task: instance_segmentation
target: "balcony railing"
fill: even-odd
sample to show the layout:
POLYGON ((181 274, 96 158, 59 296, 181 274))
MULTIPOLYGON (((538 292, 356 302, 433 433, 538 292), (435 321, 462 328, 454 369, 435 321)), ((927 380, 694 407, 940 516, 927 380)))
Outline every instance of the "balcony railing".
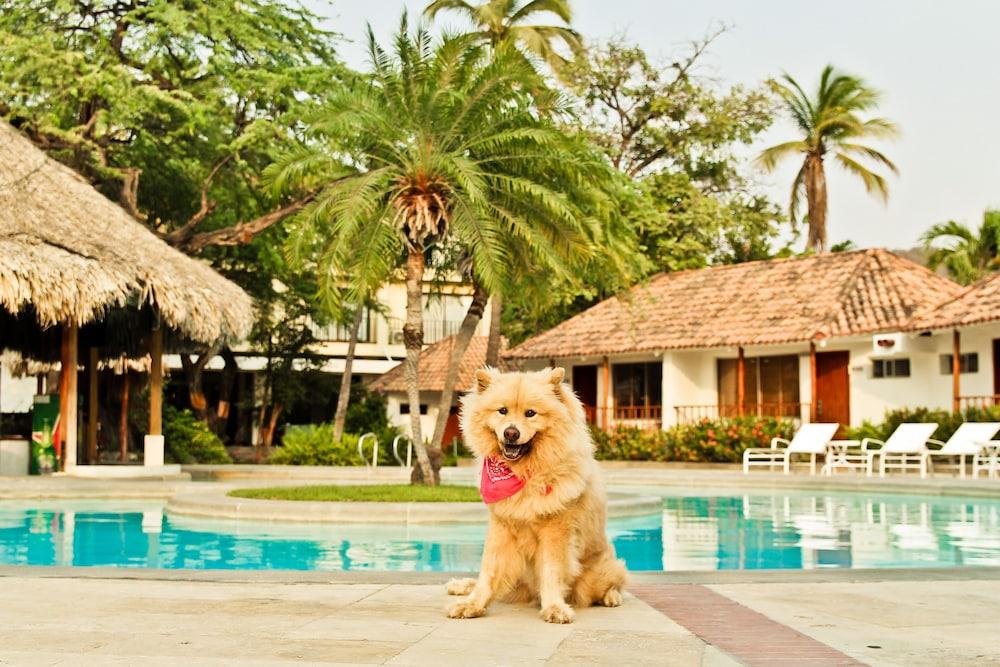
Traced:
POLYGON ((711 404, 674 406, 678 424, 690 423, 705 419, 729 418, 750 415, 764 417, 778 417, 789 418, 797 421, 807 419, 809 415, 810 404, 797 402, 772 402, 745 405, 741 407, 736 404, 711 404))
MULTIPOLYGON (((424 344, 431 344, 451 335, 457 334, 462 324, 462 320, 423 319, 424 344)), ((388 318, 389 344, 403 344, 403 328, 405 321, 399 318, 388 318)))
POLYGON ((612 408, 598 408, 591 406, 584 406, 588 423, 596 425, 605 430, 609 430, 618 426, 628 426, 648 430, 658 429, 662 427, 662 406, 616 406, 612 408))
POLYGON ((958 400, 959 411, 964 411, 971 408, 983 409, 995 406, 1000 404, 1000 395, 994 394, 992 395, 964 396, 960 396, 958 400))

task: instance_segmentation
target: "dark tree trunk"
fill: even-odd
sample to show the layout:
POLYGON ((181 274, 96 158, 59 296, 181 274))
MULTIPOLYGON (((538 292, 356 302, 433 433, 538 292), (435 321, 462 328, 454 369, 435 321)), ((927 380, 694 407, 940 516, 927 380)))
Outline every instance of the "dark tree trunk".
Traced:
POLYGON ((486 359, 486 365, 494 367, 498 367, 501 339, 502 303, 502 296, 499 292, 492 295, 491 310, 491 318, 488 336, 488 341, 486 359))
POLYGON ((353 318, 344 369, 341 380, 334 422, 334 441, 340 441, 343 436, 346 414, 350 398, 353 362, 361 324, 364 316, 364 307, 360 304, 356 309, 353 318))
POLYGON ((807 247, 818 253, 824 252, 827 244, 827 228, 826 224, 827 212, 827 189, 822 154, 811 153, 806 156, 805 173, 805 184, 809 217, 807 247))
POLYGON ((414 473, 419 469, 419 482, 428 485, 436 485, 438 477, 434 470, 422 437, 419 386, 419 357, 423 347, 422 282, 425 265, 425 260, 422 247, 410 247, 407 257, 406 268, 406 293, 407 297, 406 320, 403 329, 406 356, 403 362, 403 370, 410 412, 412 444, 417 455, 417 464, 414 473))
POLYGON ((434 431, 431 441, 431 448, 443 449, 443 438, 454 396, 454 388, 459 378, 459 373, 462 360, 475 333, 477 327, 482 318, 489 295, 480 285, 476 284, 474 288, 473 299, 465 315, 459 331, 454 338, 446 377, 438 408, 434 431))

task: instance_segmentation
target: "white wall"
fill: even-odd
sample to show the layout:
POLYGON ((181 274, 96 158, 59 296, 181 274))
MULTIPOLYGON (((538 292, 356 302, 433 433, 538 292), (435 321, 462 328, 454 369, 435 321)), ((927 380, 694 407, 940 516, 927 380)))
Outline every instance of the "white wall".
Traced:
MULTIPOLYGON (((952 376, 941 372, 940 355, 952 353, 952 334, 951 330, 932 333, 931 337, 905 333, 904 350, 891 356, 874 354, 871 335, 829 340, 817 347, 817 352, 849 351, 850 405, 850 425, 857 426, 864 420, 881 421, 886 411, 907 407, 952 408, 952 376), (910 358, 911 376, 904 378, 874 378, 873 360, 904 357, 910 358)), ((675 405, 715 405, 718 401, 717 376, 717 358, 736 358, 736 348, 714 348, 701 350, 680 350, 664 352, 660 357, 663 365, 663 423, 665 427, 676 422, 675 405)), ((961 353, 978 353, 978 372, 961 374, 961 396, 989 396, 993 394, 993 363, 992 340, 1000 337, 1000 322, 965 328, 961 331, 961 353)), ((800 403, 812 403, 808 346, 804 344, 768 346, 751 346, 744 349, 747 357, 795 354, 799 359, 799 379, 800 403)), ((598 397, 604 395, 604 380, 600 357, 556 361, 570 369, 574 364, 598 364, 598 397)), ((657 360, 656 354, 612 355, 611 363, 657 360)), ((546 360, 531 360, 524 363, 526 371, 547 366, 546 360)))
MULTIPOLYGON (((388 392, 387 397, 387 413, 390 423, 398 427, 403 433, 411 434, 411 423, 410 414, 401 414, 400 406, 408 403, 406 394, 402 392, 388 392)), ((428 405, 427 414, 421 414, 421 429, 423 439, 427 440, 431 438, 438 412, 437 408, 440 398, 440 392, 420 392, 421 403, 428 405)), ((388 452, 391 447, 391 443, 380 443, 383 447, 383 451, 388 452)))
POLYGON ((36 379, 32 377, 16 378, 11 376, 6 366, 0 363, 0 412, 9 413, 23 413, 30 412, 34 395, 36 390, 36 379))

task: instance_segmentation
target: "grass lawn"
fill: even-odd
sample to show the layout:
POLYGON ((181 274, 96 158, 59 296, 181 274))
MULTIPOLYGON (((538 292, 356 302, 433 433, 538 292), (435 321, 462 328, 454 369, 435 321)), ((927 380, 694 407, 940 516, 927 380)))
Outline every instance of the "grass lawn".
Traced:
POLYGON ((239 489, 231 491, 228 495, 232 497, 276 500, 327 501, 347 502, 354 501, 381 502, 481 502, 481 497, 477 488, 468 486, 444 486, 430 487, 395 484, 393 485, 318 485, 291 487, 278 487, 239 489))

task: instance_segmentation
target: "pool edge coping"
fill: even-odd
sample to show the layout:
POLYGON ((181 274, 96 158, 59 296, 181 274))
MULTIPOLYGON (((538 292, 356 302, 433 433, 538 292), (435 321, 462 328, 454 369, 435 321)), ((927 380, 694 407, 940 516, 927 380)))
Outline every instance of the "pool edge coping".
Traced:
MULTIPOLYGON (((476 576, 475 572, 314 571, 298 570, 188 570, 180 569, 59 566, 0 565, 0 578, 28 578, 47 579, 56 578, 183 581, 221 583, 322 584, 432 585, 443 584, 453 578, 476 576)), ((638 585, 665 584, 720 585, 726 584, 861 583, 922 581, 941 581, 1000 580, 1000 567, 968 567, 831 569, 797 570, 743 570, 658 572, 654 571, 629 572, 630 583, 638 585)))

